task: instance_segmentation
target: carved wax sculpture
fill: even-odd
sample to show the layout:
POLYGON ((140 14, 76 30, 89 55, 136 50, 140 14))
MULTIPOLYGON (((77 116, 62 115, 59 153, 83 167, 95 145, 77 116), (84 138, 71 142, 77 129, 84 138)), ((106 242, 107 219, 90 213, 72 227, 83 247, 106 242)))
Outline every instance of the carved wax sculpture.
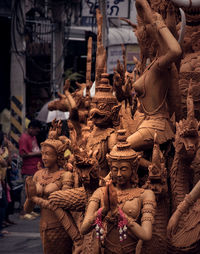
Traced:
MULTIPOLYGON (((200 81, 200 14, 199 10, 200 6, 200 1, 190 1, 188 0, 180 1, 172 0, 177 7, 181 7, 184 11, 186 16, 186 22, 185 33, 183 41, 181 45, 183 52, 183 56, 180 64, 179 85, 181 93, 181 104, 183 111, 184 117, 186 117, 187 113, 186 98, 187 100, 187 91, 191 78, 192 80, 192 93, 194 104, 195 115, 198 120, 200 120, 200 81)), ((180 31, 180 24, 178 24, 177 27, 180 31)))
POLYGON ((152 12, 146 0, 138 0, 136 3, 137 12, 142 22, 143 26, 148 26, 152 36, 156 39, 158 45, 156 58, 149 64, 140 77, 132 85, 139 101, 138 111, 140 116, 136 132, 129 136, 127 140, 131 143, 133 149, 140 150, 148 149, 153 147, 153 141, 155 130, 157 131, 157 139, 159 144, 162 144, 172 139, 174 135, 169 118, 169 105, 167 104, 167 100, 170 86, 174 78, 175 72, 175 67, 172 66, 173 62, 180 58, 181 53, 181 49, 178 43, 165 24, 162 18, 158 13, 152 12))
MULTIPOLYGON (((181 98, 181 107, 183 116, 181 117, 186 117, 187 113, 186 98, 187 100, 187 91, 189 84, 191 78, 192 80, 192 93, 194 101, 195 115, 198 120, 200 119, 199 117, 200 103, 199 97, 200 91, 199 87, 200 73, 199 63, 200 57, 200 19, 200 15, 199 11, 200 3, 198 0, 194 1, 186 0, 173 0, 169 1, 163 0, 150 0, 150 5, 153 10, 159 12, 163 17, 167 23, 167 25, 173 33, 174 36, 179 37, 179 42, 181 46, 183 52, 181 62, 177 66, 179 65, 180 72, 179 75, 179 87, 181 98), (180 11, 179 7, 183 9, 185 16, 181 14, 183 23, 179 22, 180 11), (176 22, 174 26, 176 31, 172 28, 172 22, 176 22), (168 12, 171 8, 171 15, 168 17, 168 12), (186 19, 186 25, 184 25, 184 19, 186 19)), ((177 119, 180 120, 181 118, 177 119)))
POLYGON ((155 193, 156 197, 157 206, 154 219, 155 219, 153 230, 152 238, 149 242, 144 242, 142 246, 142 254, 157 254, 161 253, 163 254, 167 253, 167 225, 169 217, 170 207, 169 197, 168 193, 167 176, 167 170, 165 166, 165 159, 163 153, 161 152, 159 144, 157 142, 157 133, 155 133, 154 140, 154 145, 152 155, 152 159, 151 163, 148 168, 149 173, 148 178, 143 188, 151 189, 155 193))
MULTIPOLYGON (((99 186, 99 167, 96 159, 92 158, 90 154, 90 157, 85 150, 76 149, 74 153, 75 163, 75 167, 79 177, 78 176, 79 185, 83 185, 78 188, 67 189, 55 192, 50 195, 49 200, 51 204, 56 207, 62 208, 66 211, 72 212, 72 215, 77 217, 75 219, 78 227, 80 227, 89 199, 93 193, 99 186), (80 212, 78 218, 74 212, 80 212)), ((96 236, 92 233, 85 235, 84 240, 82 246, 82 253, 91 253, 98 254, 98 243, 96 240, 96 236)), ((73 184, 75 180, 75 175, 73 174, 70 176, 72 177, 67 179, 67 182, 73 184)))
POLYGON ((195 175, 191 166, 193 161, 195 158, 198 147, 199 141, 198 126, 198 122, 194 115, 194 107, 192 95, 192 84, 191 80, 188 88, 187 105, 187 120, 183 119, 183 120, 176 124, 176 133, 174 147, 175 145, 175 151, 174 160, 170 171, 170 175, 172 198, 172 207, 174 212, 169 222, 168 226, 168 230, 169 240, 172 245, 175 249, 174 251, 181 251, 190 253, 199 253, 200 250, 199 245, 199 225, 199 209, 200 205, 199 200, 194 204, 194 203, 199 197, 199 181, 191 192, 192 193, 188 194, 194 182, 192 178, 195 175), (188 211, 189 206, 190 207, 189 214, 188 211))
POLYGON ((116 142, 116 138, 115 129, 119 124, 119 112, 121 105, 118 104, 116 98, 112 92, 112 88, 109 83, 108 74, 104 73, 101 76, 100 84, 96 88, 96 93, 91 102, 90 119, 93 121, 94 127, 87 139, 86 149, 93 152, 91 153, 97 158, 100 168, 100 176, 105 177, 109 171, 106 159, 106 154, 109 152, 116 142))
POLYGON ((61 169, 64 164, 64 151, 68 148, 69 144, 67 137, 58 137, 60 123, 58 124, 56 130, 56 124, 54 121, 53 126, 49 133, 49 137, 41 145, 42 158, 45 168, 40 168, 33 177, 26 178, 26 188, 27 198, 24 207, 25 211, 30 212, 33 208, 35 204, 39 205, 41 209, 40 231, 43 247, 43 252, 46 254, 51 254, 72 253, 72 246, 74 243, 73 253, 79 254, 82 241, 79 231, 70 215, 61 209, 50 204, 47 197, 53 192, 57 190, 62 189, 65 185, 66 172, 61 169))
POLYGON ((113 181, 113 183, 111 182, 105 187, 98 188, 93 194, 89 201, 87 209, 83 223, 81 227, 81 233, 86 234, 95 228, 97 237, 104 247, 104 253, 120 254, 135 253, 136 246, 139 239, 146 240, 150 240, 152 235, 152 224, 154 219, 155 207, 155 194, 150 190, 145 190, 137 187, 137 167, 138 169, 137 154, 130 148, 130 144, 126 142, 125 130, 120 130, 118 133, 118 143, 113 148, 108 156, 109 164, 113 181), (142 215, 140 222, 140 215, 142 215))
POLYGON ((193 183, 193 172, 191 168, 191 164, 195 158, 198 147, 199 140, 198 127, 198 122, 194 115, 194 107, 192 95, 192 84, 190 81, 190 85, 188 90, 187 103, 187 118, 182 120, 178 123, 176 123, 176 132, 174 145, 175 149, 175 153, 173 162, 172 166, 170 170, 170 176, 172 200, 172 206, 173 212, 182 200, 183 201, 184 196, 189 192, 191 187, 193 183))

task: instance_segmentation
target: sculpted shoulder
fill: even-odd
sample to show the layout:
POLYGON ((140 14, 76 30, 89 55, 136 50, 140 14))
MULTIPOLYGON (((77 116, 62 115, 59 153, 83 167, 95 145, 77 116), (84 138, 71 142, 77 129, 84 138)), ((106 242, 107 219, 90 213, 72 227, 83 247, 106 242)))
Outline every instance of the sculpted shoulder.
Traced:
POLYGON ((156 200, 154 192, 151 190, 147 189, 145 190, 144 191, 142 195, 141 195, 144 201, 145 200, 150 200, 155 202, 156 200))

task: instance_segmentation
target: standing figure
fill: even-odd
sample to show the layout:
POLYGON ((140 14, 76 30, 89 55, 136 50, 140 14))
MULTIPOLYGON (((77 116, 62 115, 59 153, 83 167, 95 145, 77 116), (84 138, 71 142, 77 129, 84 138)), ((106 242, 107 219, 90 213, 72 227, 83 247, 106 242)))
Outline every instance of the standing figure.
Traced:
MULTIPOLYGON (((76 175, 71 174, 71 178, 68 173, 68 181, 66 178, 66 183, 69 182, 69 189, 62 190, 54 192, 49 196, 49 203, 56 207, 64 209, 66 211, 70 211, 79 228, 82 223, 83 219, 88 202, 93 193, 99 186, 99 166, 97 160, 90 155, 90 157, 86 150, 79 150, 77 147, 74 153, 74 158, 75 172, 78 173, 78 182, 81 187, 75 188, 70 187, 70 182, 72 187, 76 181, 76 175)), ((98 242, 94 233, 90 232, 89 234, 85 235, 83 240, 82 249, 83 253, 99 254, 98 249, 98 242)))
POLYGON ((152 236, 152 226, 154 219, 155 207, 156 205, 154 193, 150 190, 146 190, 137 187, 137 175, 138 161, 136 152, 130 148, 130 144, 126 142, 125 130, 120 130, 118 133, 118 142, 107 156, 112 176, 113 183, 109 183, 106 187, 100 187, 95 191, 89 201, 84 220, 81 227, 81 233, 86 234, 95 228, 96 230, 97 237, 99 237, 105 250, 104 250, 106 254, 126 254, 135 253, 137 244, 139 239, 146 240, 150 240, 152 236))
MULTIPOLYGON (((29 124, 27 129, 21 136, 19 140, 19 153, 22 159, 22 167, 21 172, 24 184, 23 190, 22 191, 21 200, 22 206, 25 201, 25 181, 27 176, 33 176, 36 172, 38 170, 37 166, 38 162, 42 162, 41 155, 41 153, 36 137, 39 133, 41 128, 41 124, 40 121, 36 120, 32 120, 29 124)), ((34 218, 33 213, 31 214, 24 214, 21 211, 21 215, 26 219, 30 219, 34 218)))
MULTIPOLYGON (((24 205, 24 210, 29 213, 33 208, 35 204, 39 205, 41 208, 40 233, 42 241, 43 246, 43 250, 45 254, 61 254, 72 253, 72 244, 77 247, 81 240, 81 237, 77 228, 70 214, 64 211, 63 209, 55 207, 49 203, 48 198, 51 193, 55 191, 64 189, 66 182, 65 180, 67 172, 62 169, 64 164, 64 153, 70 143, 65 141, 66 137, 60 137, 54 138, 58 135, 55 135, 55 128, 54 128, 48 139, 44 141, 41 145, 42 159, 45 167, 37 171, 33 177, 28 177, 26 181, 26 191, 27 197, 26 201, 24 205)), ((82 253, 75 248, 73 253, 82 253)))
POLYGON ((38 162, 42 162, 41 159, 41 152, 38 145, 36 137, 39 133, 41 128, 41 123, 37 120, 33 120, 29 123, 27 131, 21 135, 19 142, 19 149, 20 157, 21 155, 23 161, 22 170, 22 175, 25 179, 26 176, 33 176, 37 170, 37 166, 38 162))

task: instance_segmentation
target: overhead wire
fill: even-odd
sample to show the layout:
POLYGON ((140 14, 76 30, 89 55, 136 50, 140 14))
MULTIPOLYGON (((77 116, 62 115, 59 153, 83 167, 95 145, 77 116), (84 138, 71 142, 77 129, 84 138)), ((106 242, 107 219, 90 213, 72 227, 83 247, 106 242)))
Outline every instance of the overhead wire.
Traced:
MULTIPOLYGON (((21 62, 20 57, 29 57, 29 59, 33 64, 33 65, 41 71, 46 72, 50 72, 52 71, 52 67, 50 68, 45 68, 40 66, 31 55, 31 54, 28 53, 26 49, 21 48, 21 49, 18 48, 16 40, 16 31, 20 36, 25 36, 28 32, 32 33, 32 35, 36 36, 39 41, 41 41, 45 42, 45 39, 40 37, 40 36, 44 35, 51 34, 57 30, 58 29, 55 25, 51 23, 51 30, 47 31, 47 29, 45 32, 41 30, 39 32, 35 30, 31 32, 31 28, 27 25, 30 20, 26 20, 26 18, 23 14, 23 10, 22 8, 21 1, 15 0, 11 12, 12 17, 11 22, 12 22, 11 29, 12 29, 11 44, 12 45, 11 50, 16 53, 15 54, 16 56, 23 73, 23 76, 24 80, 35 84, 51 84, 63 78, 63 72, 57 80, 43 81, 38 81, 30 80, 30 79, 26 77, 24 68, 22 63, 21 62), (55 27, 52 29, 53 25, 55 27)), ((67 18, 64 26, 63 51, 60 57, 58 57, 56 62, 53 67, 53 71, 54 70, 56 70, 62 61, 63 59, 63 54, 66 54, 66 50, 68 45, 69 40, 68 40, 70 32, 71 20, 72 14, 72 10, 66 3, 66 1, 59 1, 59 4, 66 4, 65 6, 66 18, 67 18)), ((41 21, 41 25, 42 24, 42 20, 38 20, 41 21)), ((48 20, 49 22, 49 19, 45 19, 48 20)))

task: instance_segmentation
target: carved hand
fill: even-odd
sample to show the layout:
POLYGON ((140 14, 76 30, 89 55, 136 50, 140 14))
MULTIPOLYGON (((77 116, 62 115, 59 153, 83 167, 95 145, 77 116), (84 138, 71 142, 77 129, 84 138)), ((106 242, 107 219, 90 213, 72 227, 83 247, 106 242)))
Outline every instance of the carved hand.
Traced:
POLYGON ((170 239, 171 235, 176 232, 178 223, 180 218, 180 214, 181 215, 179 212, 175 211, 171 217, 168 223, 167 230, 167 234, 169 239, 170 239))
POLYGON ((28 176, 26 179, 25 190, 26 188, 26 194, 28 198, 29 199, 30 199, 35 196, 37 195, 36 186, 34 182, 33 183, 33 179, 32 176, 28 176))
POLYGON ((145 0, 136 0, 136 7, 138 15, 139 15, 146 24, 150 23, 151 25, 153 22, 152 11, 147 1, 145 0))
POLYGON ((108 213, 112 214, 110 215, 115 215, 118 211, 118 206, 117 206, 118 204, 117 193, 115 188, 111 182, 107 182, 109 183, 107 184, 105 193, 104 198, 104 205, 102 213, 105 215, 108 213))
POLYGON ((110 206, 110 210, 112 215, 115 215, 118 211, 118 205, 117 192, 113 184, 111 182, 108 186, 109 190, 109 194, 110 206))
POLYGON ((107 184, 106 189, 104 196, 104 204, 102 212, 103 215, 107 215, 108 211, 109 213, 110 208, 109 193, 109 184, 108 186, 107 184))

